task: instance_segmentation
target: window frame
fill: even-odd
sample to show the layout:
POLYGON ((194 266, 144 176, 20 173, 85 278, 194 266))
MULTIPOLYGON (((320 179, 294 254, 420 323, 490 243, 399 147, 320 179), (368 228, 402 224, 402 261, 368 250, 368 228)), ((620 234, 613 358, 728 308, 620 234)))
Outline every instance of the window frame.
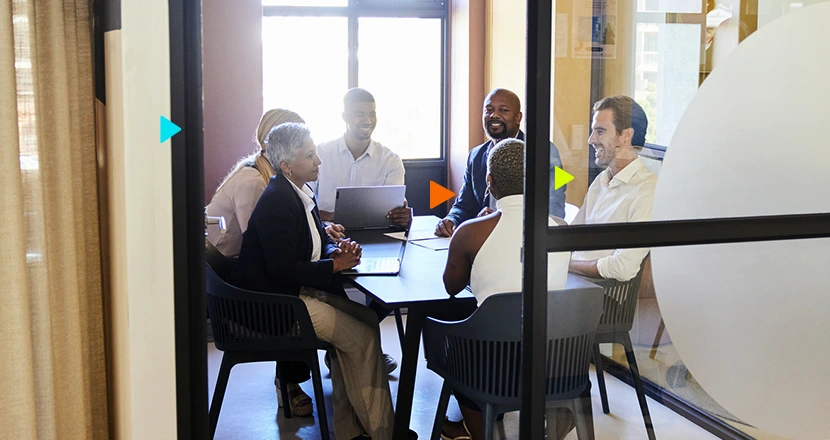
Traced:
POLYGON ((448 86, 449 82, 449 0, 348 0, 348 5, 338 7, 316 6, 263 6, 263 17, 346 17, 348 21, 348 88, 359 87, 358 40, 360 18, 420 18, 441 20, 441 64, 440 143, 439 153, 437 157, 413 159, 403 159, 404 165, 415 165, 419 167, 446 167, 447 157, 449 126, 448 86))

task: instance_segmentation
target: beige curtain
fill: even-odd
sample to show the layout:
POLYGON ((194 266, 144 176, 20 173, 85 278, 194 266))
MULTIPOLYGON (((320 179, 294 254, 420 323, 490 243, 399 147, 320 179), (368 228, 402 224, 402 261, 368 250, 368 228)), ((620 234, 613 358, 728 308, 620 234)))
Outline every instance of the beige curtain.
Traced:
POLYGON ((0 381, 0 437, 12 439, 95 439, 108 437, 107 380, 105 354, 96 165, 91 18, 91 0, 0 0, 0 239, 0 381))

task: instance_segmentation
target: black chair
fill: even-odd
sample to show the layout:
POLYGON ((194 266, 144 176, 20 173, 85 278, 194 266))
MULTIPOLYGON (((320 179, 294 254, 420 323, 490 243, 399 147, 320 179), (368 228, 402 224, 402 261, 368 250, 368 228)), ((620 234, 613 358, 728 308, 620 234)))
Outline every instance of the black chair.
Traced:
MULTIPOLYGON (((226 268, 208 248, 206 260, 206 286, 208 307, 216 348, 224 352, 209 413, 211 439, 214 436, 231 369, 239 363, 270 361, 302 361, 307 363, 311 369, 319 425, 323 440, 329 440, 329 432, 317 350, 324 350, 331 347, 317 339, 305 304, 297 296, 248 291, 229 285, 221 279, 213 268, 213 263, 217 264, 217 269, 226 268)), ((287 387, 282 387, 282 400, 289 402, 287 387)), ((290 409, 287 405, 283 410, 286 418, 291 418, 290 409)))
MULTIPOLYGON (((497 414, 521 409, 521 381, 522 307, 521 293, 507 293, 488 297, 468 319, 457 322, 444 322, 429 318, 423 328, 425 353, 428 367, 444 379, 431 439, 439 437, 451 392, 459 392, 483 409, 485 439, 492 440, 494 420, 497 414)), ((580 280, 583 284, 577 289, 548 292, 548 317, 546 367, 546 408, 566 407, 576 415, 578 437, 582 440, 592 440, 594 435, 590 396, 589 370, 594 333, 602 313, 602 289, 580 280)), ((554 423, 549 419, 548 427, 549 437, 555 430, 554 423)))
POLYGON ((640 284, 646 262, 644 258, 638 273, 633 279, 623 282, 612 279, 605 279, 585 278, 589 281, 604 288, 603 313, 595 337, 593 355, 600 392, 603 411, 606 415, 610 412, 603 372, 602 359, 599 349, 599 343, 617 343, 623 345, 648 436, 650 440, 656 439, 635 356, 629 333, 633 325, 633 321, 637 305, 640 284))

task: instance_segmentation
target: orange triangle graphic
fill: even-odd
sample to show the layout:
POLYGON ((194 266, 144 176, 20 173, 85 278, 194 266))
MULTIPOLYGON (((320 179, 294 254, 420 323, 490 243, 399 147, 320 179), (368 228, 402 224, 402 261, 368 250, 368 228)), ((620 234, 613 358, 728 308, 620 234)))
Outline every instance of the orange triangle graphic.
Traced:
POLYGON ((448 189, 440 185, 433 181, 430 181, 430 209, 433 209, 440 204, 446 201, 455 196, 455 193, 448 189))

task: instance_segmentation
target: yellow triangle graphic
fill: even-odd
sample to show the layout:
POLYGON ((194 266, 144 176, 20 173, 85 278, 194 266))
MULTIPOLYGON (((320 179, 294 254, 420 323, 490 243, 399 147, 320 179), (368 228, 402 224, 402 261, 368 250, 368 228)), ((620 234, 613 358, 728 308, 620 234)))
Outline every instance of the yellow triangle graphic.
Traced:
POLYGON ((554 177, 554 190, 557 190, 571 181, 574 180, 574 176, 557 166, 555 166, 554 177))

